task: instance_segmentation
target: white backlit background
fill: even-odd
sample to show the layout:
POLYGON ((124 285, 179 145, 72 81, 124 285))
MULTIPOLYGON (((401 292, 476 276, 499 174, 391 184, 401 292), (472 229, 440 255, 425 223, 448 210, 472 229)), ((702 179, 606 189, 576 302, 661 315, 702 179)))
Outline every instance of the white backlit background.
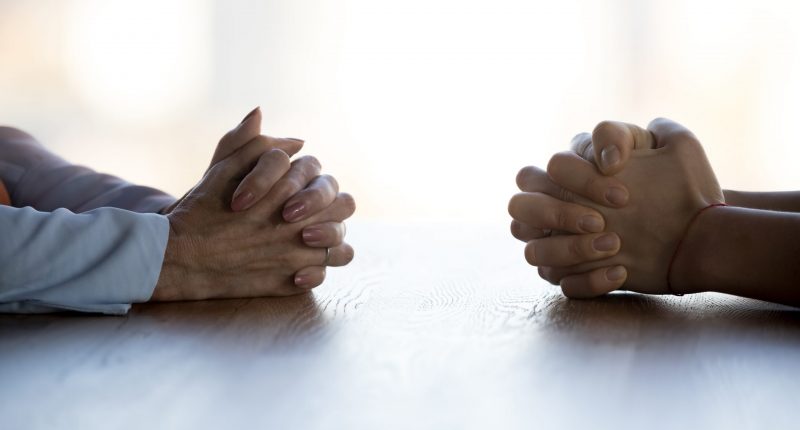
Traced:
POLYGON ((714 1, 350 0, 222 1, 200 0, 90 0, 0 1, 0 123, 26 129, 67 159, 180 195, 200 178, 219 137, 257 104, 263 106, 268 134, 305 138, 309 152, 359 200, 359 218, 410 219, 507 220, 506 201, 515 190, 514 174, 523 164, 545 164, 552 153, 565 149, 573 134, 590 129, 603 118, 645 123, 654 116, 667 116, 685 123, 702 138, 723 187, 759 190, 800 188, 800 146, 793 138, 800 111, 800 6, 790 1, 714 1))

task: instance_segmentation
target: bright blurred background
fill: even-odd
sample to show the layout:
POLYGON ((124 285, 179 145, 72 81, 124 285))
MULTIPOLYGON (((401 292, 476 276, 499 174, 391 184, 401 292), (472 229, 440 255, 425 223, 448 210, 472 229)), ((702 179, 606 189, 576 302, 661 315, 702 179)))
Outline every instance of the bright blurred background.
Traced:
POLYGON ((180 195, 201 177, 219 137, 256 105, 263 106, 267 134, 305 138, 307 153, 316 154, 359 203, 359 218, 402 220, 434 219, 507 221, 506 202, 515 189, 514 176, 523 164, 545 165, 551 153, 566 149, 571 136, 606 118, 646 124, 654 116, 666 116, 687 124, 700 137, 724 187, 757 190, 800 189, 800 145, 792 139, 800 113, 800 3, 788 1, 611 0, 607 1, 471 0, 266 0, 59 0, 21 1, 0 0, 0 122, 26 129, 67 159, 180 195))

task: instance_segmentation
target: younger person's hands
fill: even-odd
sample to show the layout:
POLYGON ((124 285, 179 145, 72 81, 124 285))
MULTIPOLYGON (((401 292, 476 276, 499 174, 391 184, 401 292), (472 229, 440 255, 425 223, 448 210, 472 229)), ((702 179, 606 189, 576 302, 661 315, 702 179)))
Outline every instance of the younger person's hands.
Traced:
POLYGON ((558 154, 551 159, 547 173, 533 167, 522 169, 517 181, 524 192, 513 197, 508 208, 513 218, 512 234, 527 243, 526 257, 531 264, 539 266, 541 276, 560 285, 565 294, 571 297, 591 297, 604 294, 620 287, 646 293, 667 293, 667 269, 676 247, 692 217, 705 206, 723 202, 723 195, 700 144, 690 131, 669 120, 657 119, 645 130, 627 124, 604 122, 597 127, 592 135, 579 135, 574 142, 575 149, 591 160, 599 159, 609 173, 620 172, 615 176, 605 176, 591 163, 572 152, 558 154), (616 156, 602 156, 603 148, 616 147, 616 156), (548 235, 552 230, 576 233, 571 235, 548 235), (603 216, 599 222, 586 222, 587 217, 603 216))

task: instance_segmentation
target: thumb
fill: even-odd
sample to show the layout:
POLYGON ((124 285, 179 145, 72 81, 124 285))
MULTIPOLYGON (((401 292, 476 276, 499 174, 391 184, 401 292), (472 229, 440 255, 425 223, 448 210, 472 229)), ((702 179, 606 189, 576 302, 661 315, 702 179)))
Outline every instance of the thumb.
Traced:
POLYGON ((665 118, 657 118, 648 123, 648 130, 655 139, 654 149, 679 144, 693 143, 699 146, 700 144, 696 136, 686 127, 672 120, 665 118))
POLYGON ((597 125, 592 133, 591 141, 597 166, 604 175, 608 176, 613 175, 623 170, 633 150, 654 149, 656 140, 651 131, 627 123, 608 121, 603 121, 597 125))
POLYGON ((258 106, 248 114, 244 118, 236 127, 225 134, 219 142, 212 158, 211 165, 213 165, 229 156, 254 138, 260 135, 261 131, 262 114, 258 106))

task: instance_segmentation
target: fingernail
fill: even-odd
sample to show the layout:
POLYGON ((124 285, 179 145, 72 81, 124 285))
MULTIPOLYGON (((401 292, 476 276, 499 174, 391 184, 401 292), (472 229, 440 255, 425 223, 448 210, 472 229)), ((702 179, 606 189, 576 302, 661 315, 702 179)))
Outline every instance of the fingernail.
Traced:
POLYGON ((603 229, 603 221, 599 217, 592 215, 585 215, 579 219, 578 225, 583 231, 592 233, 601 232, 603 229))
POLYGON ((622 266, 616 266, 607 270, 605 275, 607 280, 614 282, 624 279, 626 275, 626 269, 622 266))
POLYGON ((284 219, 288 222, 293 222, 297 221, 301 219, 305 213, 305 205, 300 202, 291 204, 284 209, 283 214, 284 219))
POLYGON ((618 206, 622 206, 626 204, 628 199, 628 193, 625 189, 617 187, 610 187, 606 192, 605 196, 608 202, 614 205, 618 206))
POLYGON ((316 245, 324 239, 324 235, 321 229, 317 227, 309 227, 303 231, 302 235, 304 242, 308 245, 316 245))
POLYGON ((605 234, 600 236, 593 241, 592 245, 595 250, 600 252, 611 251, 615 250, 618 246, 618 240, 616 234, 605 234))
POLYGON ((234 196, 231 207, 234 211, 239 211, 247 209, 250 205, 254 197, 252 192, 243 192, 238 195, 234 196))
POLYGON ((304 143, 304 140, 302 139, 290 137, 288 137, 285 139, 296 141, 302 143, 304 143))
POLYGON ((243 124, 257 112, 260 108, 260 106, 258 106, 255 108, 249 113, 244 117, 240 124, 240 125, 243 124))
POLYGON ((601 153, 601 162, 605 169, 610 169, 620 161, 620 154, 619 150, 614 144, 603 149, 601 153))
POLYGON ((309 284, 310 278, 308 275, 304 275, 300 274, 296 275, 294 281, 295 285, 302 288, 306 288, 309 284))

